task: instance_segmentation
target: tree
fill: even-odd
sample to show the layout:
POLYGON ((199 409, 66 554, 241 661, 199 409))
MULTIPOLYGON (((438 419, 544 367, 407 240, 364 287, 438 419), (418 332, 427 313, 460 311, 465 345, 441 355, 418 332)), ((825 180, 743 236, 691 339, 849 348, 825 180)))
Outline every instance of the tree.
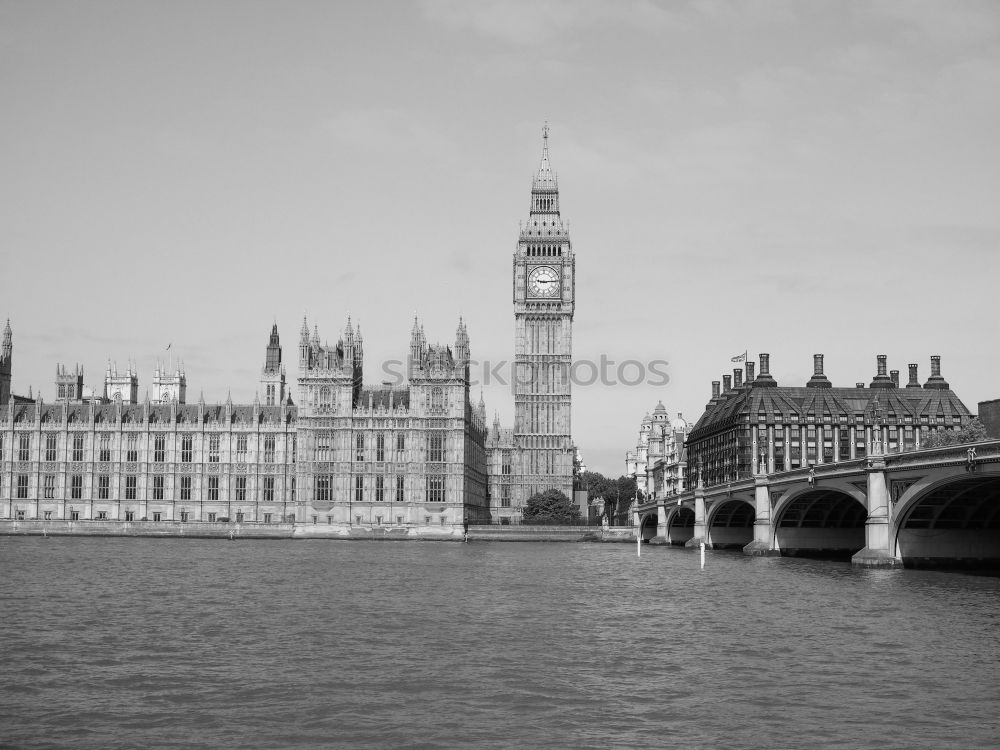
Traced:
POLYGON ((921 442, 921 448, 935 448, 981 442, 989 439, 986 429, 977 416, 958 430, 948 430, 940 428, 928 434, 921 442))
POLYGON ((579 484, 581 489, 586 489, 588 493, 588 502, 592 504, 598 500, 603 501, 604 510, 599 519, 606 517, 610 523, 614 523, 616 514, 627 509, 637 496, 640 502, 645 499, 644 493, 638 491, 636 479, 632 477, 622 476, 616 479, 607 477, 597 472, 584 472, 579 477, 579 484))
POLYGON ((528 500, 523 510, 522 519, 523 524, 544 524, 548 525, 571 524, 580 523, 580 511, 563 492, 555 489, 550 489, 532 495, 528 500))

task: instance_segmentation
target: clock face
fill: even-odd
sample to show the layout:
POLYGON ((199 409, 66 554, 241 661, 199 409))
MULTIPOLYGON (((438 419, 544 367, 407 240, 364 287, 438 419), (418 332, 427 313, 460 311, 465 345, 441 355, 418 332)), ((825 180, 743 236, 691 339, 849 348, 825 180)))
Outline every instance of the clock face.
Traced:
POLYGON ((557 297, 560 292, 559 276, 556 270, 550 267, 540 266, 531 270, 528 276, 527 285, 529 295, 535 297, 550 298, 557 297))

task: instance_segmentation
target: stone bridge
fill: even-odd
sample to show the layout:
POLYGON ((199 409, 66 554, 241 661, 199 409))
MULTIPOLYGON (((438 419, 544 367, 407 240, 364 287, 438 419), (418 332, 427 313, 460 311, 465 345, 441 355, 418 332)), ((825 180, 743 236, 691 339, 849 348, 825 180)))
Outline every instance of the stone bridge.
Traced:
POLYGON ((853 461, 830 463, 785 472, 759 475, 731 483, 697 488, 664 500, 651 500, 637 507, 635 521, 642 539, 652 543, 697 546, 703 541, 709 548, 741 548, 747 555, 842 556, 863 567, 924 566, 968 566, 1000 568, 1000 439, 976 444, 881 455, 853 461))

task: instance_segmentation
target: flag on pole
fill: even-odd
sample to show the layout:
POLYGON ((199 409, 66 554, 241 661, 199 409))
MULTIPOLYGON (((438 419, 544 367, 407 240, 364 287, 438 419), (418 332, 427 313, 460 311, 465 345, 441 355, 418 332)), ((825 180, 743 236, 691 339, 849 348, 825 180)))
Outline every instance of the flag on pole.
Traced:
POLYGON ((172 345, 172 342, 167 344, 169 345, 166 348, 167 351, 169 351, 172 345))
POLYGON ((731 362, 742 362, 746 360, 747 354, 747 350, 745 352, 739 355, 731 357, 731 362))

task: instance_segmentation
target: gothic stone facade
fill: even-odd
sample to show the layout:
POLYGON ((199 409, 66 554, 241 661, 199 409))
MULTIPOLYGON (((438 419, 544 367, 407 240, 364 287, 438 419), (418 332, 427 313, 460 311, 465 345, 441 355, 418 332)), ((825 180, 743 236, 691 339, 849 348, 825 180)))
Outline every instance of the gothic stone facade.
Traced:
POLYGON ((40 397, 29 403, 11 398, 0 407, 0 515, 16 519, 283 522, 459 530, 465 522, 487 522, 484 404, 469 404, 469 342, 464 323, 459 326, 455 349, 427 345, 421 328, 414 326, 409 387, 364 389, 361 382, 363 355, 361 334, 349 323, 336 347, 320 346, 317 332, 310 338, 304 324, 300 348, 299 378, 300 408, 285 398, 277 330, 273 328, 261 381, 271 404, 232 405, 181 404, 126 403, 122 397, 109 401, 43 403, 40 397))
POLYGON ((302 488, 308 488, 308 500, 301 504, 298 522, 315 523, 320 519, 333 524, 456 527, 468 523, 488 523, 490 519, 486 497, 485 404, 470 404, 470 345, 465 324, 460 321, 454 348, 428 344, 422 326, 414 320, 408 362, 408 387, 362 387, 363 341, 361 332, 349 322, 336 346, 321 345, 317 328, 311 336, 304 321, 299 346, 299 406, 297 425, 302 459, 298 468, 302 488))

